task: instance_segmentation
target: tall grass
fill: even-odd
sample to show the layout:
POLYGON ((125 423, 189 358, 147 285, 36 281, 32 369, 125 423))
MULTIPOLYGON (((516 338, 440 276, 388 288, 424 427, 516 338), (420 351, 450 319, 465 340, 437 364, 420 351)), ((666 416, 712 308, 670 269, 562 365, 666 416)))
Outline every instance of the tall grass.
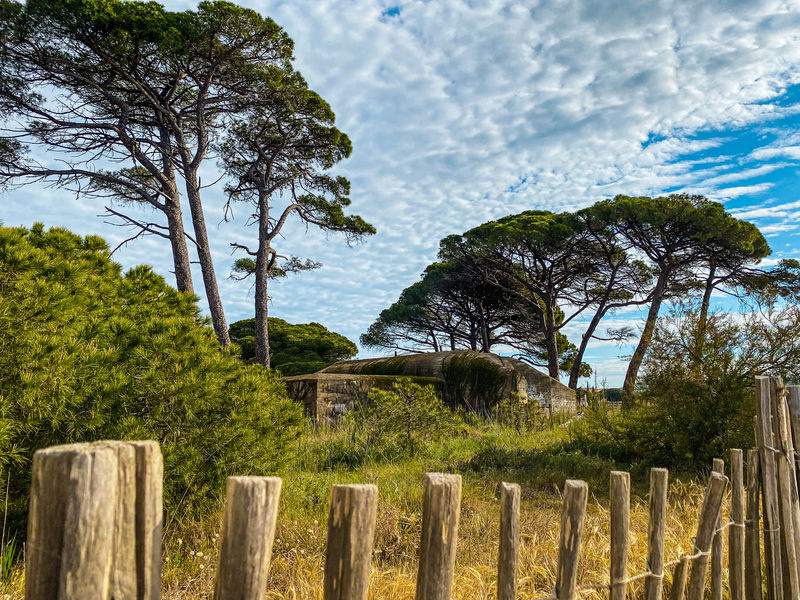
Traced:
MULTIPOLYGON (((297 470, 285 476, 267 598, 321 600, 329 488, 336 483, 375 483, 379 489, 379 506, 369 596, 375 600, 414 599, 422 510, 422 473, 435 470, 461 473, 464 482, 453 598, 468 600, 496 598, 497 544, 499 525, 498 483, 508 479, 522 484, 519 598, 534 598, 551 594, 555 578, 562 488, 565 478, 578 477, 588 480, 590 491, 579 577, 580 583, 606 583, 608 579, 609 544, 608 481, 610 470, 625 466, 578 454, 568 448, 564 429, 519 432, 518 428, 490 422, 472 422, 457 436, 447 438, 408 457, 388 457, 379 453, 373 459, 320 471, 319 465, 331 466, 331 453, 340 454, 353 434, 341 429, 324 429, 306 439, 297 470)), ((164 599, 212 598, 220 516, 216 515, 204 521, 185 525, 181 538, 168 540, 164 577, 164 599)), ((671 481, 665 545, 667 562, 691 549, 704 488, 701 483, 685 477, 671 481)), ((629 574, 646 571, 648 505, 647 501, 647 472, 633 472, 629 574)), ((644 597, 642 582, 630 586, 629 595, 634 598, 644 597)), ((583 592, 583 598, 606 598, 607 592, 583 592)), ((667 590, 671 584, 671 572, 664 578, 667 590)))
MULTIPOLYGON (((379 489, 379 506, 369 595, 373 600, 410 599, 414 597, 422 512, 422 473, 429 471, 459 472, 463 478, 463 493, 453 598, 467 600, 495 599, 499 520, 498 483, 514 480, 522 485, 519 598, 534 598, 551 594, 555 577, 561 503, 560 491, 566 478, 583 478, 589 483, 590 493, 578 583, 606 583, 608 579, 609 544, 608 487, 609 472, 626 466, 580 454, 570 449, 564 428, 524 429, 490 421, 474 420, 462 424, 457 433, 418 450, 410 457, 387 451, 354 461, 337 464, 334 458, 342 456, 354 435, 344 427, 309 431, 302 441, 297 462, 282 475, 284 484, 266 598, 321 600, 329 490, 336 483, 375 483, 379 489)), ((167 600, 212 599, 222 513, 216 511, 196 520, 176 523, 164 543, 163 599, 167 600)), ((691 549, 704 486, 690 477, 674 478, 670 485, 665 546, 667 562, 691 549)), ((631 548, 628 573, 635 574, 646 570, 647 534, 647 472, 632 472, 631 548)), ((0 598, 14 600, 23 598, 19 572, 10 582, 0 583, 0 598)), ((630 597, 643 598, 642 582, 630 585, 630 597)), ((606 592, 584 592, 582 598, 605 598, 606 592)), ((666 574, 665 583, 669 590, 671 573, 666 574)))

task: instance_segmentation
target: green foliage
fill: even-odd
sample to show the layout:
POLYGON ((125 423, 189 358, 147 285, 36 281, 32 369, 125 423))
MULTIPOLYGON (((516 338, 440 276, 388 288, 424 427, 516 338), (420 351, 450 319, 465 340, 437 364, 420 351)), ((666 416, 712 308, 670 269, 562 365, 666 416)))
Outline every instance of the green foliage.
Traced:
POLYGON ((433 445, 453 432, 460 422, 457 416, 445 406, 435 388, 418 384, 407 378, 402 378, 393 383, 390 390, 373 388, 366 403, 356 403, 341 419, 336 428, 347 433, 337 437, 320 449, 323 457, 319 468, 324 469, 340 467, 354 468, 368 461, 399 460, 431 451, 433 445))
POLYGON ((578 448, 617 460, 676 468, 702 468, 732 447, 745 448, 753 445, 753 417, 755 413, 753 379, 756 374, 774 372, 774 368, 756 358, 764 344, 777 339, 775 329, 759 334, 747 320, 743 322, 728 314, 712 315, 707 321, 703 356, 696 362, 689 351, 694 347, 699 318, 694 307, 679 305, 673 309, 669 317, 656 328, 646 361, 636 407, 625 411, 612 410, 606 402, 596 403, 587 410, 583 419, 573 425, 571 432, 578 448))
POLYGON ((122 275, 119 266, 111 261, 106 243, 97 237, 82 238, 62 229, 45 230, 38 224, 32 230, 0 228, 0 468, 10 476, 12 508, 17 518, 24 512, 32 453, 39 448, 62 443, 103 439, 155 439, 161 442, 165 460, 165 496, 167 512, 199 510, 215 502, 228 474, 269 474, 284 466, 302 421, 301 409, 288 399, 277 375, 243 363, 230 351, 220 350, 213 332, 199 315, 195 297, 172 289, 148 267, 139 266, 122 275))
POLYGON ((492 416, 499 426, 512 428, 519 434, 542 430, 548 425, 548 420, 538 401, 534 399, 524 398, 516 392, 500 400, 492 409, 492 416))
POLYGON ((449 357, 443 364, 443 378, 445 382, 445 395, 451 406, 458 406, 482 414, 488 414, 491 409, 506 396, 513 392, 508 388, 509 374, 500 365, 472 352, 462 352, 449 357))
MULTIPOLYGON (((281 319, 270 317, 268 321, 269 341, 271 352, 271 367, 286 376, 314 373, 338 361, 348 359, 357 354, 358 350, 357 346, 344 336, 329 330, 319 323, 291 324, 281 319)), ((255 356, 254 332, 255 324, 254 318, 234 322, 230 327, 231 340, 240 346, 242 359, 251 361, 255 356)))
POLYGON ((385 442, 394 443, 409 455, 419 448, 426 442, 435 441, 448 434, 455 422, 451 411, 447 409, 433 387, 428 386, 424 387, 407 380, 401 380, 393 386, 393 391, 374 390, 370 395, 371 404, 368 428, 380 433, 385 442))
POLYGON ((22 554, 21 548, 17 542, 16 536, 12 536, 10 540, 6 541, 0 549, 0 581, 8 581, 13 573, 18 561, 22 554))

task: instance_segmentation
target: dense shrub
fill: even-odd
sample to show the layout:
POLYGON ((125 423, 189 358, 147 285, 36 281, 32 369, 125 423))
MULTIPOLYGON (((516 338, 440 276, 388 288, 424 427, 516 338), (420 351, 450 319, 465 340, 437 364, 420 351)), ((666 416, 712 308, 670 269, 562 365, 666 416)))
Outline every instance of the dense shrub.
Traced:
POLYGON ((165 495, 168 510, 198 510, 216 500, 227 474, 265 474, 280 469, 287 459, 294 439, 299 435, 302 416, 299 408, 287 398, 279 379, 256 366, 247 366, 231 353, 220 349, 212 330, 199 315, 195 297, 175 291, 147 267, 137 267, 123 275, 119 266, 111 261, 106 243, 98 237, 82 238, 62 229, 45 230, 38 224, 32 230, 0 228, 0 467, 10 483, 18 516, 24 509, 32 453, 38 448, 61 443, 102 439, 158 439, 165 455, 165 495))
POLYGON ((397 460, 424 453, 431 448, 432 444, 453 433, 460 424, 460 418, 445 405, 434 387, 420 385, 409 378, 401 378, 393 384, 391 391, 373 388, 366 403, 355 403, 336 425, 340 434, 320 449, 321 455, 318 468, 325 469, 341 467, 354 468, 369 460, 397 460))
POLYGON ((515 393, 510 396, 499 401, 492 409, 492 416, 497 424, 514 429, 518 434, 545 429, 550 425, 550 421, 539 403, 536 399, 523 397, 515 393))
MULTIPOLYGON (((268 317, 268 331, 271 359, 271 367, 280 371, 282 375, 289 376, 313 373, 341 360, 345 360, 357 354, 358 348, 352 341, 337 333, 329 330, 319 323, 292 324, 278 318, 268 317)), ((230 327, 230 338, 240 346, 242 359, 250 361, 255 359, 255 345, 254 338, 255 318, 234 322, 230 327)))
POLYGON ((452 407, 462 407, 480 414, 488 415, 496 404, 501 401, 508 391, 509 374, 499 365, 475 352, 466 351, 451 356, 442 364, 443 376, 445 383, 445 398, 452 407))
POLYGON ((585 412, 584 418, 573 425, 571 432, 575 442, 581 449, 622 461, 677 468, 707 467, 714 457, 725 456, 729 448, 745 448, 753 446, 754 376, 761 373, 776 373, 775 368, 766 361, 761 351, 770 339, 773 344, 781 337, 774 328, 759 329, 755 324, 728 314, 713 315, 708 322, 701 356, 696 354, 698 329, 697 313, 691 307, 679 306, 657 327, 646 361, 635 408, 623 411, 612 410, 605 402, 595 403, 585 412))

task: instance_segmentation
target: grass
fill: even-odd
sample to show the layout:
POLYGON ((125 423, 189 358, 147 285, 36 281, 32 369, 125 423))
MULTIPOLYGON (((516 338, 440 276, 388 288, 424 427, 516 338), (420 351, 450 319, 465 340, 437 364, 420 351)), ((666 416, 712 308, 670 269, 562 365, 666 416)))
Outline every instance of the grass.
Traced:
MULTIPOLYGON (((373 600, 414 598, 422 502, 421 475, 429 470, 459 473, 463 476, 463 493, 453 598, 468 600, 495 598, 499 520, 498 485, 502 480, 519 482, 522 487, 521 520, 522 539, 519 572, 519 598, 533 598, 550 595, 555 578, 561 502, 560 491, 566 478, 582 478, 588 482, 590 493, 578 583, 606 583, 608 579, 609 540, 608 493, 609 470, 622 467, 605 460, 588 457, 567 449, 565 428, 520 433, 513 428, 475 421, 436 443, 428 443, 410 457, 401 457, 391 448, 361 461, 334 463, 353 438, 346 430, 326 430, 310 433, 303 438, 295 466, 283 475, 284 484, 266 598, 321 599, 329 490, 336 483, 375 483, 379 489, 379 505, 370 588, 373 600)), ((178 524, 166 535, 163 569, 163 599, 168 600, 212 598, 221 519, 221 512, 196 520, 175 519, 178 524)), ((670 484, 665 560, 669 561, 691 549, 704 487, 690 478, 674 479, 670 484)), ((632 481, 630 575, 645 571, 647 543, 647 473, 633 472, 632 481)), ((19 566, 0 587, 0 599, 16 600, 22 597, 22 574, 19 566)), ((644 587, 640 581, 628 590, 632 597, 642 597, 644 587)), ((584 592, 582 598, 605 598, 607 592, 584 592)), ((664 580, 668 591, 671 581, 669 572, 664 580)))
MULTIPOLYGON (((375 483, 379 489, 379 505, 370 588, 371 599, 413 599, 421 527, 422 473, 435 470, 460 473, 464 480, 453 598, 468 600, 495 598, 499 520, 498 483, 506 479, 522 485, 519 598, 533 598, 550 595, 555 578, 561 501, 560 492, 566 477, 580 477, 591 485, 578 583, 607 583, 609 554, 608 473, 619 465, 564 450, 564 429, 519 434, 512 429, 488 425, 467 429, 469 434, 447 439, 407 459, 371 460, 355 467, 316 471, 314 465, 326 461, 326 451, 342 440, 343 432, 323 431, 306 439, 296 471, 285 475, 267 598, 321 599, 327 519, 327 496, 331 485, 338 483, 375 483)), ((167 541, 164 575, 164 599, 212 598, 220 516, 188 524, 167 541)), ((671 482, 665 544, 666 562, 691 549, 704 487, 688 477, 671 482)), ((646 571, 648 505, 646 501, 647 473, 632 474, 631 544, 629 574, 646 571)), ((630 597, 642 597, 644 587, 640 581, 630 586, 630 597)), ((606 598, 607 592, 583 592, 582 598, 606 598)), ((671 583, 670 573, 665 579, 667 591, 671 583)))

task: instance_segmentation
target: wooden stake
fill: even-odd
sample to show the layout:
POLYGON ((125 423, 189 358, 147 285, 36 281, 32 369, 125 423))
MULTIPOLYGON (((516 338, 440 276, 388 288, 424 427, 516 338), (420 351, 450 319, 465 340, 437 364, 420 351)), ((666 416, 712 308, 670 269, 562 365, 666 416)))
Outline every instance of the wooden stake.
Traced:
POLYGON ((670 600, 684 600, 686 586, 689 570, 690 560, 688 556, 684 556, 675 567, 670 596, 670 600))
POLYGON ((497 594, 498 600, 516 600, 516 580, 520 538, 519 522, 521 489, 518 484, 502 482, 500 487, 501 493, 500 539, 499 544, 497 594))
POLYGON ((780 377, 770 377, 770 408, 772 416, 773 443, 778 475, 778 502, 780 522, 781 555, 784 578, 783 585, 784 597, 800 599, 800 581, 798 577, 797 542, 795 535, 795 521, 800 522, 800 516, 796 515, 794 509, 793 497, 794 475, 789 463, 785 403, 785 388, 780 377))
POLYGON ((577 571, 583 527, 585 517, 588 492, 588 486, 584 481, 576 480, 566 480, 564 489, 562 514, 561 518, 559 550, 555 594, 558 600, 572 600, 576 597, 577 571))
MULTIPOLYGON (((711 555, 711 600, 722 600, 723 550, 723 539, 722 532, 716 531, 713 537, 711 555)), ((716 457, 713 461, 713 466, 712 470, 720 475, 724 475, 724 461, 716 457)), ((715 529, 719 529, 722 524, 722 504, 717 518, 715 529)))
POLYGON ((625 600, 626 592, 627 566, 629 543, 630 482, 630 476, 628 472, 612 471, 610 477, 610 600, 625 600))
POLYGON ((368 592, 372 550, 376 523, 378 491, 375 485, 336 485, 332 487, 328 525, 328 541, 326 557, 324 581, 324 600, 366 600, 368 592))
POLYGON ((668 469, 653 468, 650 472, 650 506, 648 532, 648 568, 653 575, 646 577, 646 600, 661 600, 663 587, 664 543, 664 530, 665 526, 668 484, 668 469))
POLYGON ((426 473, 424 477, 423 512, 419 568, 417 577, 416 600, 450 600, 456 553, 456 543, 460 509, 461 483, 461 476, 438 473, 426 473))
POLYGON ((34 455, 32 469, 32 484, 29 508, 25 584, 26 600, 84 600, 88 598, 107 598, 109 593, 115 534, 115 516, 119 479, 117 453, 106 445, 72 444, 39 450, 34 455))
POLYGON ((771 385, 768 377, 757 376, 755 384, 757 417, 756 424, 756 438, 759 450, 761 485, 762 492, 766 564, 770 600, 784 600, 784 583, 781 555, 781 535, 779 507, 777 466, 773 446, 772 421, 770 403, 771 385))
POLYGON ((773 414, 778 418, 773 421, 773 425, 777 425, 776 432, 783 452, 779 458, 780 463, 779 476, 785 477, 786 485, 780 485, 788 489, 788 496, 782 500, 782 506, 791 514, 791 522, 795 570, 797 577, 798 594, 800 594, 800 503, 798 499, 794 444, 793 444, 787 394, 787 389, 780 377, 771 377, 772 390, 773 414))
POLYGON ((161 598, 161 534, 163 518, 162 500, 163 472, 163 461, 159 444, 154 441, 103 441, 96 444, 111 448, 116 453, 118 462, 118 497, 115 517, 114 548, 109 597, 122 599, 157 600, 161 598))
POLYGON ((735 524, 728 529, 729 567, 728 571, 730 594, 730 600, 744 600, 744 552, 745 530, 745 509, 743 463, 743 454, 741 449, 731 449, 731 499, 730 518, 735 524))
POLYGON ((152 441, 126 442, 135 449, 136 457, 136 534, 137 598, 141 600, 159 600, 161 596, 161 580, 162 548, 161 540, 163 521, 163 458, 158 442, 152 441))
POLYGON ((747 458, 748 462, 747 477, 747 500, 745 536, 745 597, 749 600, 762 600, 761 560, 759 522, 760 518, 759 511, 760 482, 759 469, 759 454, 757 449, 748 449, 747 458))
POLYGON ((692 561, 688 589, 688 600, 702 600, 705 587, 706 574, 711 546, 718 516, 727 483, 727 477, 712 472, 708 483, 695 537, 695 547, 694 552, 701 554, 692 561))
POLYGON ((227 492, 220 552, 215 587, 215 600, 259 600, 264 597, 274 535, 282 480, 276 477, 228 477, 227 482, 227 492))

